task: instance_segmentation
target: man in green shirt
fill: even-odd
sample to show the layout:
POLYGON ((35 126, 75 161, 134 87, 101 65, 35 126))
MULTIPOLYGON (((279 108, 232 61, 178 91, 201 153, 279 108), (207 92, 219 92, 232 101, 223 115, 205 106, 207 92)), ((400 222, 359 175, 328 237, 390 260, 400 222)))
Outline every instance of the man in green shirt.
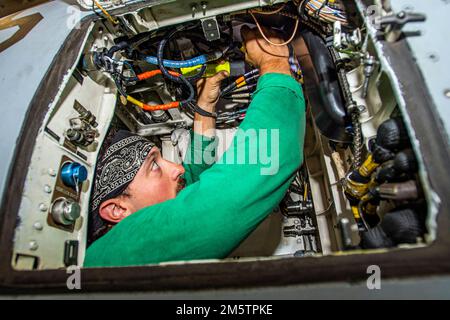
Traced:
MULTIPOLYGON (((282 200, 296 171, 303 161, 303 146, 305 126, 305 104, 301 87, 291 75, 287 46, 274 46, 264 41, 257 31, 244 27, 241 31, 246 49, 246 60, 260 70, 260 79, 245 118, 236 133, 230 147, 216 164, 196 160, 205 158, 208 152, 213 155, 215 119, 196 113, 190 147, 183 165, 178 165, 163 159, 158 149, 145 139, 134 135, 119 133, 97 166, 92 211, 115 227, 103 229, 103 235, 88 248, 84 263, 85 267, 142 265, 167 261, 224 258, 252 232, 282 200), (263 155, 269 154, 274 160, 269 169, 263 155), (186 185, 183 189, 183 176, 186 185)), ((198 106, 208 112, 213 112, 220 93, 220 82, 227 74, 219 74, 199 83, 198 106)), ((282 43, 278 36, 271 36, 272 41, 282 43)))

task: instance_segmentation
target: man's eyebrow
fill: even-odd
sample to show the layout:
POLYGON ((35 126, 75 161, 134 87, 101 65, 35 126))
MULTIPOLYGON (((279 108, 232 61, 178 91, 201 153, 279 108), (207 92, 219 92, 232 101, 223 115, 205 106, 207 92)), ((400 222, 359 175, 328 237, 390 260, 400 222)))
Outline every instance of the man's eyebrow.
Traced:
POLYGON ((145 164, 146 170, 147 171, 150 164, 153 162, 157 155, 157 150, 153 149, 152 149, 147 156, 145 160, 145 164))

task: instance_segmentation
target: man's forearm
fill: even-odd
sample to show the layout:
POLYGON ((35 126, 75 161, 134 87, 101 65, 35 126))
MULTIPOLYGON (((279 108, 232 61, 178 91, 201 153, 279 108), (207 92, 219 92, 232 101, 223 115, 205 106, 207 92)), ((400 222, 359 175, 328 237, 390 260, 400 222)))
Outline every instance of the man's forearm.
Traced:
POLYGON ((285 74, 290 76, 291 72, 289 64, 287 60, 288 59, 281 59, 277 58, 266 62, 260 66, 260 76, 261 76, 267 73, 278 73, 285 74))
MULTIPOLYGON (((215 118, 203 116, 196 112, 194 118, 194 122, 193 131, 198 134, 207 137, 215 137, 216 120, 215 118)), ((199 100, 198 105, 199 107, 208 112, 214 112, 215 108, 215 104, 206 103, 199 100)))

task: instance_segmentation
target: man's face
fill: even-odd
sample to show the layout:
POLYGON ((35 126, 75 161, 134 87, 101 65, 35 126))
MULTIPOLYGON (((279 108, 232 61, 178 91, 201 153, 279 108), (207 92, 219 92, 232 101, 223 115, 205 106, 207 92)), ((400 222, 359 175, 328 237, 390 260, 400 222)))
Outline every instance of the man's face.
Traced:
POLYGON ((164 159, 161 155, 160 150, 154 146, 137 173, 135 177, 128 187, 125 194, 113 199, 108 200, 102 203, 99 211, 102 218, 111 222, 117 223, 127 216, 143 208, 175 198, 177 194, 184 186, 184 179, 181 178, 185 171, 183 166, 164 159))

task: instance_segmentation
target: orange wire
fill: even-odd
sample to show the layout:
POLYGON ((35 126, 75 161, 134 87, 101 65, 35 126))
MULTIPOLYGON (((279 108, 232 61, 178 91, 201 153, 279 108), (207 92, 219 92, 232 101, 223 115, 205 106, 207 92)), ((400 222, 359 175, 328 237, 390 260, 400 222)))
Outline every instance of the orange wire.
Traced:
MULTIPOLYGON (((166 104, 154 105, 149 105, 142 102, 138 101, 133 98, 130 97, 130 99, 135 101, 132 101, 128 100, 142 109, 148 111, 166 110, 170 109, 177 108, 181 105, 179 101, 171 102, 166 104)), ((148 79, 160 74, 162 74, 161 70, 154 70, 146 72, 137 75, 138 80, 140 81, 148 79)), ((169 75, 170 74, 176 77, 178 77, 181 75, 178 73, 173 71, 169 71, 169 75)))
POLYGON ((148 111, 166 110, 170 109, 177 108, 179 107, 180 103, 179 101, 175 101, 167 104, 155 105, 150 106, 152 105, 143 104, 142 109, 148 111))
MULTIPOLYGON (((140 80, 140 81, 148 79, 160 74, 162 74, 161 70, 153 70, 151 71, 145 72, 138 75, 137 76, 138 80, 140 80)), ((176 77, 180 76, 180 74, 176 72, 172 71, 168 71, 169 73, 170 74, 176 77)))

